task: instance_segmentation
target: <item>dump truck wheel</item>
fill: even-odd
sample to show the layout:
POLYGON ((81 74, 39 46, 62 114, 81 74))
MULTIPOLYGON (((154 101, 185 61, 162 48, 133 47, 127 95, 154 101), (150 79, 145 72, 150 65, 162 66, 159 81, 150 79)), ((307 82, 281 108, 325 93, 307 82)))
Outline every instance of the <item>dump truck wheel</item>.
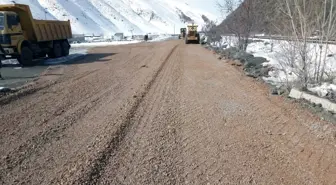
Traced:
POLYGON ((23 47, 21 50, 21 54, 19 58, 17 58, 20 64, 24 66, 31 66, 35 64, 35 62, 33 62, 33 54, 32 50, 28 47, 23 47))
POLYGON ((62 48, 59 42, 55 42, 53 47, 50 53, 48 53, 48 56, 51 58, 58 58, 62 56, 62 48))
POLYGON ((63 41, 62 44, 62 56, 68 56, 69 54, 70 47, 67 41, 63 41))

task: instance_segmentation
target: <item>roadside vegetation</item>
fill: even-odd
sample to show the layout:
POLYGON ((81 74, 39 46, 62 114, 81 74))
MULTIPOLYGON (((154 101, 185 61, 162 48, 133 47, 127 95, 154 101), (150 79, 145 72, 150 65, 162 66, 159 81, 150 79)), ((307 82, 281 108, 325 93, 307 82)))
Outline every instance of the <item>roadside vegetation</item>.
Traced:
MULTIPOLYGON (((243 53, 247 52, 252 54, 256 57, 263 57, 268 60, 263 62, 263 66, 269 66, 269 74, 262 74, 270 81, 270 75, 277 86, 285 86, 286 90, 295 87, 304 90, 310 90, 317 87, 327 86, 324 83, 331 83, 335 82, 336 76, 336 59, 334 55, 336 52, 335 42, 336 38, 336 6, 334 0, 285 0, 281 1, 271 0, 217 0, 217 8, 227 17, 220 25, 215 28, 211 28, 207 35, 209 37, 218 39, 211 42, 211 46, 216 48, 220 53, 228 53, 222 51, 233 46, 237 52, 243 53)), ((240 55, 250 56, 245 54, 239 54, 240 55)))

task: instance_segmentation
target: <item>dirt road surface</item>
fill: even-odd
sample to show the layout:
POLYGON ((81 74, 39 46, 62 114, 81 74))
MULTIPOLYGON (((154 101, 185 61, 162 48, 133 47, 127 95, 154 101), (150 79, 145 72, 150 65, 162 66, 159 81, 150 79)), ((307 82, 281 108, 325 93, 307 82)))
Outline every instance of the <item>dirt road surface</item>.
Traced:
POLYGON ((35 82, 16 94, 0 97, 0 183, 5 185, 18 184, 131 184, 212 184, 313 184, 336 184, 336 143, 335 126, 322 121, 308 111, 301 109, 299 105, 281 97, 271 96, 263 84, 243 75, 240 70, 222 61, 217 60, 215 56, 198 45, 186 45, 181 41, 169 41, 157 43, 143 43, 120 46, 96 48, 84 59, 71 65, 51 67, 35 82))

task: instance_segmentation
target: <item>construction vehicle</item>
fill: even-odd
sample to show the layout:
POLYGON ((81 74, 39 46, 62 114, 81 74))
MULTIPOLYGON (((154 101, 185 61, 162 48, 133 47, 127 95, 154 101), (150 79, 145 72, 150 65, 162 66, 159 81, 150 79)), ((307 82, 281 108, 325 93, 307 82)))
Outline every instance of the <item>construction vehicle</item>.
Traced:
POLYGON ((186 28, 180 28, 179 40, 180 39, 184 39, 185 37, 186 32, 186 28))
POLYGON ((198 25, 193 23, 192 24, 188 24, 187 27, 187 32, 185 38, 185 42, 186 44, 193 43, 200 43, 200 36, 198 32, 197 31, 198 25))
POLYGON ((56 58, 69 55, 70 45, 67 39, 72 38, 72 33, 70 21, 45 20, 37 20, 33 19, 31 11, 28 5, 20 4, 2 4, 0 7, 0 43, 6 54, 6 58, 17 59, 21 65, 26 66, 36 65, 36 58, 46 57, 46 55, 51 58, 56 58))

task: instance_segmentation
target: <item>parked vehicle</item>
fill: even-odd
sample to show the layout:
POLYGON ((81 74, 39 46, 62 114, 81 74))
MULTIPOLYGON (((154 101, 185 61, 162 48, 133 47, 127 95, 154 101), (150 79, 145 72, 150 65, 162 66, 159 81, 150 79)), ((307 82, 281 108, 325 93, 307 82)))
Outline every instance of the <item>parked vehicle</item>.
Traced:
POLYGON ((33 19, 31 11, 28 5, 20 4, 6 4, 4 5, 0 5, 0 43, 6 53, 7 58, 13 58, 18 59, 19 63, 25 66, 35 65, 36 63, 34 59, 44 57, 56 58, 69 55, 70 45, 67 39, 72 38, 72 33, 70 21, 46 20, 37 20, 33 19))

